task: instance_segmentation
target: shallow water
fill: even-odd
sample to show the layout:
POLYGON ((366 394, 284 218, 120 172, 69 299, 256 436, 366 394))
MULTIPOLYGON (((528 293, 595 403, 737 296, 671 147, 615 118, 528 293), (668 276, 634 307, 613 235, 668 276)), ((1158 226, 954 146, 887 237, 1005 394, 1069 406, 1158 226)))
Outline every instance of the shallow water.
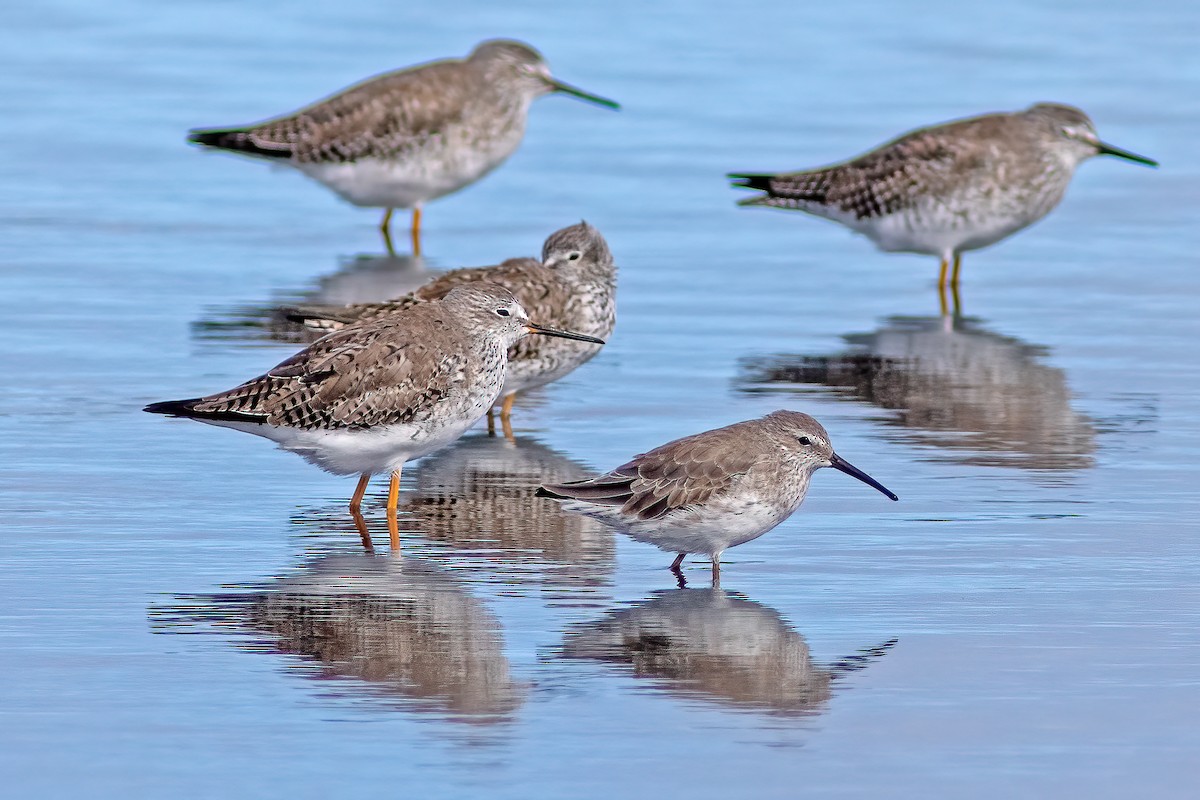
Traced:
POLYGON ((1200 389, 1195 132, 1200 122, 1197 7, 1173 2, 1151 10, 1111 2, 927 7, 918 14, 885 4, 749 8, 717 3, 535 8, 473 2, 432 7, 355 3, 301 11, 287 4, 175 6, 66 3, 9 9, 0 50, 0 103, 6 110, 0 173, 0 311, 7 323, 0 402, 0 641, 0 767, 12 796, 329 796, 797 796, 1189 796, 1200 751, 1200 544, 1200 389), (605 234, 621 266, 618 330, 597 360, 517 405, 515 444, 482 430, 405 471, 402 560, 387 553, 380 484, 369 498, 370 552, 344 510, 353 482, 329 477, 249 436, 141 414, 144 403, 228 387, 295 350, 285 331, 262 325, 274 306, 299 299, 360 300, 400 291, 430 272, 537 252, 546 234, 584 216, 605 234), (186 147, 187 127, 244 121, 291 108, 376 71, 465 50, 493 34, 534 42, 564 79, 624 103, 618 115, 559 97, 537 102, 524 148, 491 178, 427 208, 424 259, 380 259, 375 212, 351 209, 299 176, 186 147), (1161 160, 1157 172, 1106 158, 1083 165, 1063 206, 1035 228, 966 260, 962 319, 940 319, 930 258, 883 254, 836 226, 793 214, 736 208, 724 171, 793 168, 837 160, 920 124, 1052 98, 1088 109, 1105 139, 1161 160), (841 453, 901 495, 895 505, 843 475, 821 473, 803 510, 768 536, 726 554, 722 590, 710 591, 701 560, 688 563, 689 589, 675 589, 664 555, 530 496, 532 485, 608 467, 671 438, 785 407, 807 410, 825 423, 841 453))

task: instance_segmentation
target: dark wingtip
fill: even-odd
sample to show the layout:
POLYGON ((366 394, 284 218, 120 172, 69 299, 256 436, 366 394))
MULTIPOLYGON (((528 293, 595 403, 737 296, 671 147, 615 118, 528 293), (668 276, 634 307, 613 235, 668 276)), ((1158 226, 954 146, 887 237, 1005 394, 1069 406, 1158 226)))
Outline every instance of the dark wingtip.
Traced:
POLYGON ((730 180, 733 187, 756 190, 769 191, 770 183, 774 176, 767 174, 752 174, 730 173, 725 176, 730 180))
POLYGON ((257 143, 247 134, 247 129, 193 129, 188 134, 187 141, 207 147, 276 159, 290 158, 292 153, 291 146, 286 144, 279 144, 264 146, 257 143))
POLYGON ((199 398, 194 398, 185 400, 167 401, 152 403, 144 407, 143 411, 155 414, 162 414, 172 416, 191 416, 195 405, 199 398))
POLYGON ((535 497, 544 497, 554 499, 569 499, 567 495, 558 493, 564 487, 553 485, 541 485, 535 492, 535 497))
POLYGON ((230 131, 210 130, 192 129, 188 134, 187 141, 191 143, 215 147, 221 147, 225 138, 231 133, 230 131))

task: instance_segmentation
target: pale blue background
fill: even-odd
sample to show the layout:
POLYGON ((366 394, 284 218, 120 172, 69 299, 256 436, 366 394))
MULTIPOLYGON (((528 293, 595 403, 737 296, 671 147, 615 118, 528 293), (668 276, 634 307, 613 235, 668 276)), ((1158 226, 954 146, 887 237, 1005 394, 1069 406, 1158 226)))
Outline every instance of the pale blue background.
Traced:
POLYGON ((0 368, 0 676, 0 772, 12 797, 656 797, 1187 797, 1194 791, 1200 740, 1197 485, 1200 474, 1200 380, 1197 252, 1200 9, 1193 3, 777 3, 364 3, 135 3, 14 4, 0 29, 0 368), (841 452, 902 496, 894 505, 838 474, 820 474, 806 509, 765 538, 727 554, 724 585, 781 614, 824 663, 896 636, 891 653, 843 683, 818 715, 783 719, 656 690, 623 670, 556 659, 564 629, 671 586, 665 554, 621 539, 609 577, 566 598, 409 538, 410 555, 446 565, 499 620, 511 671, 531 689, 511 721, 481 729, 379 697, 354 681, 316 682, 303 661, 225 634, 182 636, 154 623, 155 609, 184 602, 179 596, 269 581, 322 553, 355 550, 340 516, 353 482, 331 478, 256 439, 141 414, 143 403, 225 388, 273 364, 293 348, 192 329, 303 292, 356 254, 377 252, 376 213, 350 208, 300 176, 188 148, 188 127, 243 122, 293 108, 377 71, 465 51, 496 34, 536 44, 561 78, 624 103, 619 115, 559 97, 537 102, 523 149, 484 183, 427 207, 426 257, 438 269, 535 253, 547 232, 585 217, 606 234, 621 267, 619 328, 601 357, 517 411, 518 433, 599 469, 668 439, 792 405, 824 420, 841 452), (877 330, 889 316, 936 314, 931 259, 883 254, 836 226, 801 216, 736 208, 724 171, 797 168, 844 158, 916 125, 1046 100, 1083 106, 1108 141, 1162 160, 1157 172, 1106 158, 1084 165, 1062 207, 1036 228, 965 261, 965 307, 988 330, 1042 349, 1097 436, 1086 469, 1057 471, 981 465, 897 426, 892 412, 817 390, 798 398, 737 392, 738 360, 771 353, 836 354, 847 334, 877 330))

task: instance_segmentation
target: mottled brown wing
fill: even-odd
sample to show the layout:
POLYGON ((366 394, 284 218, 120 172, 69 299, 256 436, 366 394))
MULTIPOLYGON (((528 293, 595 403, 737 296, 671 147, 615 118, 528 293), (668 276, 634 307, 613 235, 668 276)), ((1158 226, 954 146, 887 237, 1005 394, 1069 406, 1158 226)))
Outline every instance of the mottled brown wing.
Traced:
POLYGON ((464 268, 445 273, 409 294, 385 302, 352 304, 344 306, 298 306, 282 310, 286 318, 314 329, 333 330, 351 323, 382 318, 411 307, 421 302, 440 299, 459 286, 481 281, 488 281, 505 286, 519 298, 545 292, 528 279, 529 273, 541 268, 539 262, 531 258, 514 258, 495 266, 464 268))
POLYGON ((350 429, 409 422, 423 416, 462 379, 465 354, 445 344, 444 327, 440 332, 435 321, 428 319, 422 327, 426 335, 419 341, 394 322, 366 325, 330 334, 263 375, 226 392, 209 396, 190 403, 190 416, 251 421, 298 428, 350 429))
POLYGON ((733 175, 738 186, 762 190, 767 194, 740 201, 744 205, 759 205, 806 210, 822 207, 836 210, 859 219, 885 216, 920 202, 923 195, 942 193, 947 185, 960 182, 963 174, 987 168, 986 151, 990 144, 986 137, 953 135, 958 126, 990 127, 993 119, 979 118, 910 133, 869 153, 842 164, 815 170, 775 175, 733 175))
POLYGON ((242 128, 192 131, 191 140, 202 144, 269 157, 290 158, 299 162, 347 162, 370 157, 394 158, 431 137, 439 135, 446 126, 458 120, 468 97, 475 87, 461 79, 463 66, 461 61, 442 61, 374 77, 293 113, 242 128))
POLYGON ((732 486, 735 479, 749 470, 761 458, 751 442, 741 440, 735 425, 680 439, 638 456, 610 473, 586 480, 543 487, 548 495, 562 499, 572 499, 601 505, 620 506, 623 513, 645 520, 658 519, 673 511, 706 501, 732 486))

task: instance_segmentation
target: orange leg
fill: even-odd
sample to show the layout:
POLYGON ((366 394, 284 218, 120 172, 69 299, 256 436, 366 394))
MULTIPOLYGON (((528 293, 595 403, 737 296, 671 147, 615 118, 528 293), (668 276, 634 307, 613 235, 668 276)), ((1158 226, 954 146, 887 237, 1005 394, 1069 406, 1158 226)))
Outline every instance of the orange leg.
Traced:
POLYGON ((364 473, 360 477, 354 493, 350 502, 350 509, 352 513, 356 514, 360 513, 361 503, 368 485, 371 475, 364 473))
POLYGON ((395 256, 395 252, 390 230, 390 223, 393 212, 393 208, 387 208, 380 225, 380 229, 385 243, 388 255, 395 256))
POLYGON ((489 435, 494 436, 495 434, 495 416, 492 409, 489 408, 486 415, 487 425, 487 430, 489 435))
POLYGON ((388 527, 391 546, 394 552, 399 552, 400 546, 398 523, 396 513, 397 512, 401 473, 399 469, 392 472, 389 487, 388 501, 386 506, 388 527))
POLYGON ((412 250, 414 256, 419 256, 421 251, 420 242, 420 229, 422 212, 420 206, 413 207, 411 232, 412 250))
POLYGON ((501 407, 501 412, 500 416, 504 437, 511 442, 515 442, 515 438, 511 424, 511 413, 516 394, 514 393, 505 397, 501 407))
POLYGON ((360 535, 365 550, 369 553, 373 553, 374 549, 366 523, 361 513, 357 508, 351 507, 351 515, 355 526, 360 535))

